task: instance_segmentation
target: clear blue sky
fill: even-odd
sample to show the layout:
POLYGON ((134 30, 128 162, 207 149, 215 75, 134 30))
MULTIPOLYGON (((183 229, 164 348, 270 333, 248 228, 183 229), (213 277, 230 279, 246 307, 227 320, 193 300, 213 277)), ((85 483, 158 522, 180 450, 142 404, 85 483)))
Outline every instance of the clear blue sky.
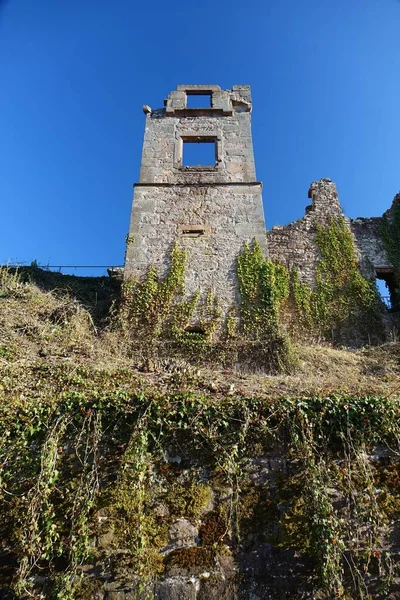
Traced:
POLYGON ((182 3, 133 0, 0 0, 0 194, 0 261, 38 261, 45 264, 122 264, 129 221, 133 184, 138 178, 144 123, 142 104, 160 108, 166 95, 180 83, 216 83, 225 88, 242 83, 253 86, 253 135, 258 179, 262 181, 267 228, 302 217, 310 182, 328 176, 337 183, 343 208, 349 217, 381 215, 400 188, 400 0, 251 0, 247 1, 191 0, 182 3))

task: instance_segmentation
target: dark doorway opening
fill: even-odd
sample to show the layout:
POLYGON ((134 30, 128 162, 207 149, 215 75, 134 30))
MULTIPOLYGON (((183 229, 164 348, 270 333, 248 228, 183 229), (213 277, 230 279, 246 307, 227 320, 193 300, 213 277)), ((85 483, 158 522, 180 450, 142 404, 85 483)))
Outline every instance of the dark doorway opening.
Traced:
POLYGON ((395 311, 400 309, 400 294, 399 285, 394 270, 390 269, 376 269, 376 282, 381 299, 385 304, 389 310, 395 311))

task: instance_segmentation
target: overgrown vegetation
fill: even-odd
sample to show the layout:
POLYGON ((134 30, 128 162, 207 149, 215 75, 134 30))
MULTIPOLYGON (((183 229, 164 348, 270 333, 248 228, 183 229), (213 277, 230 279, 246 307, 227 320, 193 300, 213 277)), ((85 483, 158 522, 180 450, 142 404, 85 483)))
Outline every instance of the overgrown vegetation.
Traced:
MULTIPOLYGON (((299 553, 308 568, 292 573, 292 585, 327 598, 367 599, 389 591, 397 568, 388 545, 391 533, 400 516, 399 458, 400 406, 398 399, 358 396, 298 399, 282 398, 277 403, 257 397, 220 396, 189 389, 161 394, 150 388, 145 391, 128 370, 111 373, 75 368, 37 366, 24 370, 24 379, 19 369, 3 369, 0 410, 1 497, 0 520, 3 544, 3 590, 13 590, 17 599, 41 592, 47 598, 80 598, 88 582, 104 583, 96 566, 107 560, 118 581, 134 574, 144 593, 155 579, 172 568, 189 569, 192 564, 214 570, 218 554, 240 555, 242 548, 251 548, 257 531, 257 543, 268 543, 284 556, 288 547, 299 553), (213 511, 204 522, 201 541, 187 554, 174 550, 164 556, 162 550, 168 546, 168 529, 177 518, 185 517, 197 523, 204 510, 213 511), (279 452, 279 465, 253 487, 260 459, 279 452)), ((264 584, 274 587, 266 572, 264 584)))
POLYGON ((374 281, 369 281, 360 272, 352 235, 343 218, 332 218, 327 226, 317 225, 317 229, 315 241, 321 256, 316 265, 315 284, 314 288, 300 281, 299 272, 295 269, 289 272, 286 267, 264 258, 256 242, 251 247, 245 246, 238 260, 237 273, 241 300, 240 311, 240 324, 245 338, 269 337, 270 339, 282 334, 282 322, 294 340, 304 339, 327 340, 334 342, 344 342, 357 339, 366 342, 379 340, 382 336, 381 307, 377 290, 374 281))
POLYGON ((395 201, 390 212, 390 219, 386 213, 382 218, 381 227, 381 232, 390 261, 395 267, 396 269, 400 271, 400 251, 399 247, 400 243, 400 202, 395 201))
POLYGON ((271 372, 290 369, 292 350, 287 335, 339 338, 341 327, 362 315, 374 315, 374 287, 359 275, 353 245, 342 222, 331 222, 329 228, 318 230, 317 242, 321 252, 315 291, 300 282, 298 274, 264 259, 257 244, 244 247, 236 268, 242 305, 223 322, 218 300, 211 291, 204 297, 185 298, 184 282, 186 255, 178 246, 173 247, 169 272, 161 278, 152 267, 143 282, 126 282, 118 305, 119 283, 99 279, 99 296, 94 282, 26 269, 22 274, 0 269, 0 595, 6 599, 86 600, 110 586, 129 586, 137 599, 153 598, 154 582, 165 576, 210 573, 210 582, 230 581, 242 598, 268 594, 277 599, 309 598, 358 600, 383 599, 396 592, 397 547, 393 537, 400 522, 400 404, 398 398, 399 356, 397 346, 354 353, 319 347, 298 350, 300 375, 247 375, 225 368, 229 364, 261 364, 271 372), (199 531, 190 548, 176 545, 170 529, 183 518, 199 531), (280 568, 268 569, 268 558, 255 575, 253 560, 267 548, 280 568), (201 370, 171 356, 206 360, 201 370), (224 572, 223 564, 236 566, 224 572))
POLYGON ((281 288, 287 275, 284 268, 265 260, 258 245, 245 246, 238 260, 238 279, 242 302, 239 311, 233 306, 225 324, 222 320, 222 312, 216 295, 211 289, 201 298, 199 291, 186 300, 184 282, 186 263, 186 252, 175 243, 170 256, 170 265, 164 277, 160 277, 154 267, 150 267, 143 281, 129 280, 124 283, 119 318, 119 325, 131 342, 132 351, 151 359, 157 356, 181 355, 198 362, 215 360, 223 364, 246 363, 274 370, 290 370, 292 361, 289 341, 281 332, 279 322, 279 305, 283 292, 281 288))
POLYGON ((361 326, 363 320, 367 319, 369 324, 369 330, 373 331, 375 326, 380 324, 379 315, 379 296, 374 281, 369 281, 360 273, 352 235, 343 218, 331 219, 328 227, 317 226, 316 243, 321 253, 322 259, 317 263, 314 305, 316 323, 322 332, 326 333, 335 329, 340 329, 343 324, 347 327, 356 319, 361 326))
POLYGON ((223 364, 252 364, 257 367, 290 371, 293 366, 293 356, 289 339, 327 340, 339 343, 347 342, 351 338, 362 343, 380 340, 382 333, 379 298, 375 284, 360 274, 352 234, 341 217, 330 221, 328 226, 317 226, 316 243, 321 255, 316 267, 316 280, 314 289, 301 282, 297 270, 289 272, 286 267, 264 257, 257 242, 245 245, 237 261, 237 277, 241 304, 232 308, 224 323, 217 298, 210 289, 205 298, 196 293, 189 299, 185 298, 184 284, 187 254, 176 245, 172 249, 169 269, 164 277, 160 277, 155 268, 151 266, 142 282, 131 279, 124 283, 119 322, 140 353, 161 355, 164 347, 166 354, 181 353, 193 359, 218 361, 223 364))
POLYGON ((280 327, 279 318, 281 302, 288 296, 289 286, 289 274, 283 266, 264 258, 258 243, 254 242, 251 247, 246 244, 237 261, 237 272, 239 291, 241 300, 240 309, 240 329, 247 338, 256 339, 268 337, 272 338, 278 336, 280 327))
POLYGON ((381 307, 375 282, 367 279, 360 273, 352 235, 343 218, 332 218, 327 226, 317 225, 317 229, 315 241, 321 256, 316 265, 315 285, 313 289, 301 282, 297 271, 293 270, 290 275, 290 291, 286 317, 292 334, 299 339, 305 338, 343 343, 356 342, 369 343, 378 341, 382 339, 381 307))
POLYGON ((129 280, 123 283, 121 303, 118 315, 118 325, 132 343, 132 347, 147 358, 162 355, 167 355, 172 352, 185 354, 194 357, 200 355, 205 359, 210 352, 210 346, 220 325, 222 315, 217 298, 211 289, 202 299, 197 291, 190 299, 185 298, 185 287, 184 283, 187 254, 176 243, 171 250, 169 267, 165 276, 161 277, 153 266, 150 267, 143 281, 129 280), (196 327, 189 327, 196 313, 196 327))

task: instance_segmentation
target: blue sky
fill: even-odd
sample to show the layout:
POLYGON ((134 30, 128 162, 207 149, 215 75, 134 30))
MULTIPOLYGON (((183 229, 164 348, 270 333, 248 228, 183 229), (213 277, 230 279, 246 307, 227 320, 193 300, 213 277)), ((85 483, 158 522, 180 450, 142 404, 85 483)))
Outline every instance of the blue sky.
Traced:
POLYGON ((336 181, 344 210, 349 217, 381 215, 400 188, 400 2, 396 0, 256 0, 243 1, 195 0, 183 3, 131 0, 0 0, 0 183, 1 205, 0 230, 0 262, 35 260, 43 264, 122 265, 132 199, 132 185, 138 178, 145 117, 141 109, 143 103, 160 108, 166 95, 180 83, 216 83, 225 88, 242 83, 253 86, 253 137, 258 179, 264 182, 263 197, 268 228, 303 216, 310 182, 327 176, 336 181))

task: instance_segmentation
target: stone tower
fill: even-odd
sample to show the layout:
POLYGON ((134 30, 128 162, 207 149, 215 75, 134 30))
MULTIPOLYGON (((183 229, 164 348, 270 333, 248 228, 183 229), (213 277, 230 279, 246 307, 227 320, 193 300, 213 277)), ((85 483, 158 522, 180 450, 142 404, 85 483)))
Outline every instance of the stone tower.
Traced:
POLYGON ((257 239, 265 255, 267 251, 266 232, 261 195, 262 185, 256 179, 251 132, 251 87, 244 85, 233 86, 232 90, 223 90, 217 85, 179 85, 164 102, 165 108, 153 110, 145 106, 146 123, 139 183, 134 184, 134 196, 126 256, 125 274, 141 278, 152 263, 162 275, 168 267, 169 254, 175 240, 188 252, 185 286, 188 296, 198 291, 205 293, 211 289, 216 293, 224 312, 237 300, 236 259, 246 241, 257 239))

